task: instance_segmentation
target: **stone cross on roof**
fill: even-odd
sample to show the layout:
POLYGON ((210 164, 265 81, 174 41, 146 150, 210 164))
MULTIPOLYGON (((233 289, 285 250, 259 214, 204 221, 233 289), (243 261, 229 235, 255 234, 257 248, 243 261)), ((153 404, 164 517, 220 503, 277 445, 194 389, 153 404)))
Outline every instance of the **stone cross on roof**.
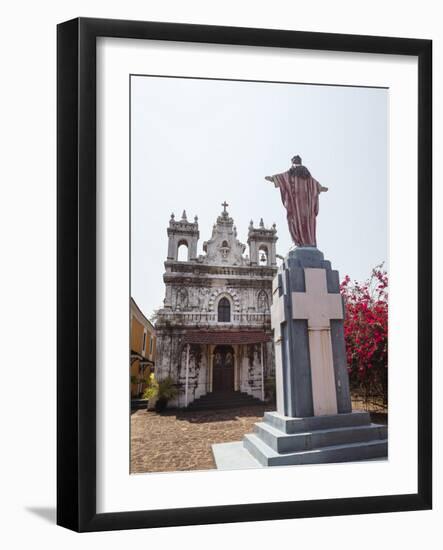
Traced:
POLYGON ((229 206, 229 204, 225 201, 221 204, 224 208, 224 213, 227 213, 227 209, 226 211, 227 206, 229 206))

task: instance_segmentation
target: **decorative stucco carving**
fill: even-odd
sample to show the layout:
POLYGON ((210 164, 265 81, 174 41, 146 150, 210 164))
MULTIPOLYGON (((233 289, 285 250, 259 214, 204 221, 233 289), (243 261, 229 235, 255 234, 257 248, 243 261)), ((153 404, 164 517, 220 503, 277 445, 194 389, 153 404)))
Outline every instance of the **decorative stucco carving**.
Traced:
POLYGON ((270 309, 269 308, 269 300, 266 291, 262 290, 260 290, 257 297, 257 307, 258 311, 264 313, 268 313, 270 309))

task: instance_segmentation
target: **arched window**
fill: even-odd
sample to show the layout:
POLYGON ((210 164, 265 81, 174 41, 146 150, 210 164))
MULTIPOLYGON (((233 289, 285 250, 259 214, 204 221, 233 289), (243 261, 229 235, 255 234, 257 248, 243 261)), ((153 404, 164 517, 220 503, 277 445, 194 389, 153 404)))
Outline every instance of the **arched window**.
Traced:
POLYGON ((187 241, 183 240, 178 243, 177 254, 177 260, 180 261, 188 261, 188 246, 187 241))
POLYGON ((230 309, 231 309, 229 300, 224 297, 219 301, 218 306, 218 322, 230 322, 230 309))
POLYGON ((263 265, 264 266, 269 265, 268 258, 268 250, 266 246, 265 245, 261 245, 259 248, 259 265, 263 265))

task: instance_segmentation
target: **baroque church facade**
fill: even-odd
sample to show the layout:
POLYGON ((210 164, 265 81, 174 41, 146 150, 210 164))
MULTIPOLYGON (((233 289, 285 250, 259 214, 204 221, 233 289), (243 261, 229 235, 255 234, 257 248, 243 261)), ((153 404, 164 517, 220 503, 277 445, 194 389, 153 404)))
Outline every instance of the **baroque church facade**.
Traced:
POLYGON ((168 229, 168 249, 164 275, 165 295, 163 307, 158 311, 155 327, 157 336, 156 377, 160 380, 170 375, 178 389, 178 395, 168 406, 186 407, 204 395, 211 394, 229 395, 234 392, 240 392, 264 401, 266 394, 266 381, 275 377, 270 311, 272 295, 272 281, 277 271, 276 254, 277 233, 275 225, 266 229, 262 219, 256 228, 251 220, 248 230, 249 255, 245 254, 246 245, 239 241, 233 219, 229 215, 226 202, 213 227, 211 239, 203 243, 204 255, 197 255, 199 236, 198 218, 188 221, 185 211, 178 221, 172 213, 168 229), (183 246, 187 248, 187 258, 179 261, 179 249, 183 246))

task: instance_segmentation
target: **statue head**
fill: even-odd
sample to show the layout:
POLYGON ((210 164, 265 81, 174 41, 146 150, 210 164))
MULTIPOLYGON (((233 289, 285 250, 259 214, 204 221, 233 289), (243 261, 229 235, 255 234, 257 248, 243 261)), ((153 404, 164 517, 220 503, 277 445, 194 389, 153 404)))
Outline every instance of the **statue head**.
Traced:
POLYGON ((311 177, 311 175, 309 171, 306 167, 302 165, 302 161, 301 156, 297 155, 293 157, 292 156, 291 162, 292 160, 292 165, 289 171, 292 176, 294 176, 302 178, 307 178, 311 177))

